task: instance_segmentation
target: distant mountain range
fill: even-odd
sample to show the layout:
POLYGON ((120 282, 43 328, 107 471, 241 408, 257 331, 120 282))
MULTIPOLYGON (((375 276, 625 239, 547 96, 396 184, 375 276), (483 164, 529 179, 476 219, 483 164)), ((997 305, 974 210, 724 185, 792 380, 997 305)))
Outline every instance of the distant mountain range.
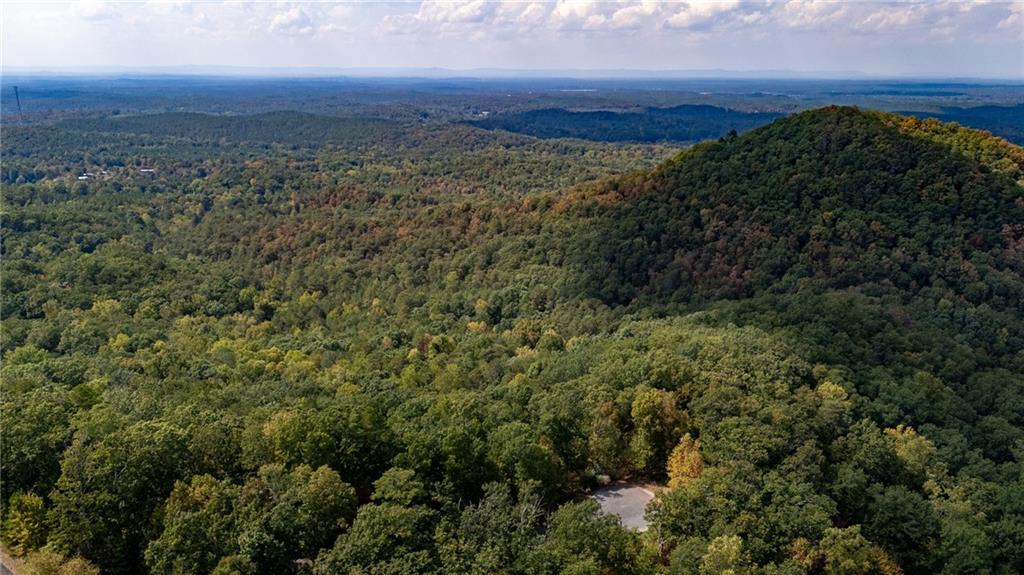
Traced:
POLYGON ((994 80, 1024 83, 1020 78, 976 78, 921 76, 905 76, 872 74, 851 70, 793 70, 785 69, 763 70, 689 69, 672 70, 642 69, 530 69, 478 68, 458 69, 434 67, 258 67, 204 65, 185 65, 179 66, 131 67, 107 66, 61 67, 35 66, 18 67, 6 66, 0 71, 1 75, 106 76, 216 76, 261 77, 338 77, 485 78, 503 79, 522 78, 624 79, 793 79, 803 80, 824 79, 855 79, 960 80, 994 80))

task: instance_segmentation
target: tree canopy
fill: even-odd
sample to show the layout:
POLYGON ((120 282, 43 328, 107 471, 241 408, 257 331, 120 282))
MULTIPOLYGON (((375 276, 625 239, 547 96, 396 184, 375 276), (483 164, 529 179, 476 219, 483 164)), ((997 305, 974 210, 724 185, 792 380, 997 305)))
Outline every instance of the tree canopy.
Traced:
POLYGON ((687 149, 534 138, 460 125, 333 119, 287 112, 224 118, 182 113, 63 121, 43 126, 5 127, 2 220, 2 539, 41 573, 169 574, 356 573, 1002 574, 1024 572, 1024 151, 990 135, 938 122, 832 106, 687 149), (650 531, 627 531, 585 495, 604 479, 648 479, 667 484, 648 509, 650 531))

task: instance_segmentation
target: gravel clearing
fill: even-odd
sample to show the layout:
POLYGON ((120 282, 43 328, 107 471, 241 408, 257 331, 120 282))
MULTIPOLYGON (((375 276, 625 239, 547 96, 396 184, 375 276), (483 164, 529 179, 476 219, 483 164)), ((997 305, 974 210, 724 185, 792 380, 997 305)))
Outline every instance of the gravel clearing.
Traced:
POLYGON ((648 524, 644 516, 647 505, 655 495, 652 489, 645 485, 623 482, 618 482, 596 490, 592 496, 598 501, 603 513, 618 516, 623 526, 640 532, 647 531, 648 524))

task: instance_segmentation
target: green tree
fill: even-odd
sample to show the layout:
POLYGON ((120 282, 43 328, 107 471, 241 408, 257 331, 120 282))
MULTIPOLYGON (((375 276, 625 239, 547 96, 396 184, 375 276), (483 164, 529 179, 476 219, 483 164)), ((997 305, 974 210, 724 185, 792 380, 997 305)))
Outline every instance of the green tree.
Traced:
POLYGON ((902 486, 890 486, 876 496, 871 505, 870 517, 865 530, 868 537, 883 547, 909 573, 929 573, 934 567, 938 557, 937 548, 940 526, 935 512, 930 503, 918 494, 902 486))
POLYGON ((65 454, 62 463, 62 474, 51 496, 53 501, 51 541, 60 549, 84 556, 111 574, 139 571, 145 541, 142 529, 172 489, 176 478, 182 473, 182 463, 185 456, 186 436, 182 430, 162 422, 144 421, 113 432, 98 441, 79 436, 65 454))
POLYGON ((163 513, 163 532, 146 547, 145 558, 149 572, 156 574, 181 575, 189 573, 208 573, 216 567, 223 557, 237 553, 238 520, 234 512, 240 490, 226 481, 219 481, 208 475, 193 477, 189 483, 178 482, 166 502, 163 513))
POLYGON ((662 390, 641 387, 636 390, 630 413, 634 429, 630 442, 630 450, 633 466, 639 472, 649 474, 661 472, 669 453, 677 441, 676 428, 678 424, 678 416, 673 394, 662 390))
POLYGON ((742 575, 749 572, 749 563, 744 554, 742 538, 734 535, 716 537, 709 542, 700 563, 699 574, 704 575, 742 575))
POLYGON ((540 551, 550 557, 563 570, 574 570, 578 572, 610 572, 626 574, 648 573, 653 570, 652 557, 646 556, 638 535, 625 529, 619 525, 618 519, 613 516, 599 514, 599 506, 595 500, 564 504, 549 517, 547 536, 540 551))
POLYGON ((339 538, 331 549, 320 554, 316 562, 315 573, 322 574, 357 572, 378 575, 390 574, 403 575, 431 572, 434 568, 435 558, 432 552, 432 531, 435 515, 433 511, 421 506, 406 507, 392 503, 366 505, 361 507, 350 529, 339 538))

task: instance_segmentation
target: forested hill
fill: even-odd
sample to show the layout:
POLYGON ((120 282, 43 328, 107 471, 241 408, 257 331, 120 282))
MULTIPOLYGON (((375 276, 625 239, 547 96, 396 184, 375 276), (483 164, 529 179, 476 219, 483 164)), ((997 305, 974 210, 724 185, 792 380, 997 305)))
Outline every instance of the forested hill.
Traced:
POLYGON ((590 188, 571 210, 598 216, 589 243, 582 243, 578 257, 591 267, 596 252, 607 265, 592 271, 598 295, 609 302, 626 303, 637 297, 688 301, 746 297, 768 290, 795 289, 804 279, 833 289, 873 283, 912 293, 934 288, 1001 308, 1021 305, 1024 293, 1010 290, 1003 280, 1021 271, 1019 247, 1024 208, 1020 184, 1024 179, 1024 151, 983 133, 940 123, 847 108, 828 108, 799 114, 743 135, 699 145, 651 171, 590 188))
POLYGON ((894 360, 893 349, 853 324, 842 327, 844 337, 815 343, 831 362, 872 347, 873 364, 928 366, 963 385, 980 368, 1024 369, 1024 177, 1024 150, 985 133, 938 122, 846 108, 827 108, 796 115, 743 135, 696 146, 654 170, 586 188, 563 208, 583 219, 571 259, 583 274, 582 287, 609 304, 662 313, 713 307, 750 311, 768 301, 787 310, 770 321, 794 328, 826 316, 786 317, 817 296, 817 305, 849 305, 851 315, 844 320, 894 329, 905 357, 894 360), (847 337, 862 339, 859 351, 847 346, 847 337))
POLYGON ((577 138, 601 141, 626 142, 673 142, 690 143, 721 136, 731 131, 741 132, 768 123, 782 114, 771 112, 746 112, 714 106, 690 104, 666 108, 649 107, 638 111, 612 111, 604 110, 580 111, 552 108, 500 114, 472 122, 477 126, 488 129, 500 129, 545 138, 577 138))
POLYGON ((933 121, 834 107, 801 113, 677 153, 664 147, 535 138, 463 125, 332 121, 288 113, 233 119, 178 114, 85 120, 5 129, 2 215, 1 538, 40 572, 122 575, 546 574, 707 575, 1016 574, 1024 566, 1024 150, 988 134, 933 121), (613 478, 665 483, 647 513, 650 531, 627 531, 586 495, 613 478))

